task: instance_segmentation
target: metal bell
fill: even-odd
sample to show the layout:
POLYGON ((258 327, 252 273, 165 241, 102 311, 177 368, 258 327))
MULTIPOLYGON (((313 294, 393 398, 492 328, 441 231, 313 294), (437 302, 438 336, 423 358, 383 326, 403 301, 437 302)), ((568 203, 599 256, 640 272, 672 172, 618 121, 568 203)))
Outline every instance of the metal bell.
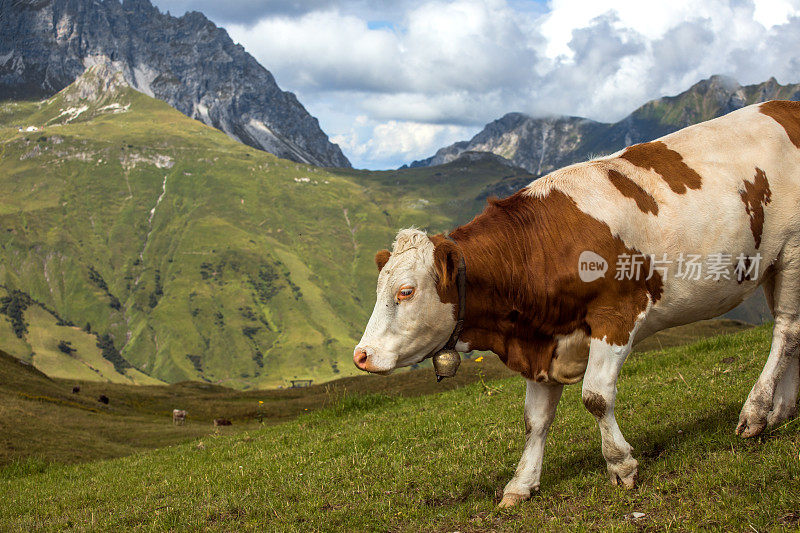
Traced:
POLYGON ((437 382, 439 382, 446 377, 454 377, 460 364, 460 355, 457 351, 450 349, 443 349, 434 354, 432 359, 433 365, 437 378, 437 382))

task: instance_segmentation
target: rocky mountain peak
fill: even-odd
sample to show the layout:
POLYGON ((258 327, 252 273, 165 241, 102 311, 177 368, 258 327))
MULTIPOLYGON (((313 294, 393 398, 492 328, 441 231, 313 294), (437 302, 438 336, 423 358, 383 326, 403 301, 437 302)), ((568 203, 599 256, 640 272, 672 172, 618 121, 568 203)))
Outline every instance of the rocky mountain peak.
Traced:
POLYGON ((49 97, 73 82, 89 67, 102 63, 113 65, 132 88, 164 101, 185 114, 221 130, 241 142, 292 160, 322 166, 349 167, 350 163, 335 144, 331 143, 315 118, 311 116, 292 93, 281 90, 270 73, 240 46, 232 41, 225 30, 218 27, 200 13, 193 12, 177 17, 162 13, 147 0, 0 0, 0 98, 31 99, 49 97))
POLYGON ((121 88, 131 87, 119 65, 115 65, 107 59, 90 67, 69 86, 60 92, 64 97, 65 101, 72 103, 82 101, 95 103, 113 97, 121 88))
POLYGON ((709 92, 734 92, 741 87, 736 79, 725 75, 713 75, 709 78, 698 82, 687 91, 701 94, 705 94, 709 92))

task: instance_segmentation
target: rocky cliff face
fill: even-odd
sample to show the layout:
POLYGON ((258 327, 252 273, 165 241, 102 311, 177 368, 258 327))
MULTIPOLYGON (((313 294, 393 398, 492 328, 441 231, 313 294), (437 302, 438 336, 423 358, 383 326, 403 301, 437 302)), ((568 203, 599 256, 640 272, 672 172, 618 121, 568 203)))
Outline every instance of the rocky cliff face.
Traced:
POLYGON ((494 153, 533 173, 541 175, 571 163, 614 152, 632 144, 649 141, 692 124, 711 119, 748 105, 773 99, 800 100, 800 85, 781 85, 773 78, 758 85, 742 86, 732 79, 720 76, 714 76, 696 84, 686 91, 674 97, 664 97, 647 103, 618 123, 608 124, 577 117, 536 118, 520 113, 511 113, 489 124, 469 141, 462 141, 441 149, 433 157, 411 163, 411 167, 431 166, 450 162, 466 151, 482 151, 494 153))
POLYGON ((291 160, 322 166, 349 167, 350 163, 337 146, 329 141, 316 119, 309 114, 292 93, 281 91, 270 73, 240 46, 232 41, 225 30, 217 27, 201 14, 194 11, 178 18, 162 13, 146 0, 42 0, 0 0, 0 98, 35 99, 50 96, 70 84, 90 66, 106 63, 122 73, 126 82, 139 91, 162 100, 189 116, 221 130, 241 142, 291 160))

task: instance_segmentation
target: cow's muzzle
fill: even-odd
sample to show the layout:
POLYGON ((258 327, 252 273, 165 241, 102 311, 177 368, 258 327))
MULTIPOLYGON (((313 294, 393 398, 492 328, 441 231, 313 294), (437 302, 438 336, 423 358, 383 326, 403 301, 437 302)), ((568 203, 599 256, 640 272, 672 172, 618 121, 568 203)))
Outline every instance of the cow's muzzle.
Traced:
POLYGON ((365 346, 357 346, 354 351, 353 360, 356 367, 363 371, 372 373, 385 374, 389 372, 388 370, 379 368, 374 365, 374 351, 371 347, 365 346))
POLYGON ((365 348, 355 347, 354 354, 353 358, 355 366, 362 370, 367 371, 367 366, 369 359, 369 355, 365 348))

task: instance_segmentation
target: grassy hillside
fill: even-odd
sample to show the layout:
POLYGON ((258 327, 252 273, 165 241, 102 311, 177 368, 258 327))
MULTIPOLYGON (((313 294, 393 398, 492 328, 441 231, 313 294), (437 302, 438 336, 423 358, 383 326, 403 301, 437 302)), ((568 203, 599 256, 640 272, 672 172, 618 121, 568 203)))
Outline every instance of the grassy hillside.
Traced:
POLYGON ((0 313, 0 347, 57 375, 105 380, 145 374, 162 381, 201 380, 238 388, 283 386, 296 377, 324 380, 354 373, 350 357, 371 309, 375 275, 373 252, 389 244, 398 228, 414 224, 440 232, 469 217, 481 207, 477 195, 500 180, 527 177, 498 163, 451 166, 406 173, 335 172, 289 162, 236 143, 220 132, 188 118, 165 104, 128 88, 119 79, 103 77, 91 69, 74 84, 45 102, 0 104, 0 284, 8 291, 17 290, 53 310, 65 324, 106 337, 106 357, 115 367, 114 372, 96 371, 99 361, 88 337, 74 334, 73 346, 82 346, 68 359, 52 351, 67 331, 39 327, 35 309, 26 311, 27 331, 6 326, 0 313))
POLYGON ((103 381, 117 383, 154 385, 164 383, 129 366, 114 364, 114 358, 107 350, 104 355, 104 342, 97 333, 64 321, 59 315, 42 304, 31 300, 23 292, 10 291, 0 286, 0 313, 5 309, 5 313, 0 315, 0 338, 5 340, 5 349, 15 354, 31 354, 23 358, 51 378, 67 378, 78 380, 103 381))
MULTIPOLYGON (((305 388, 241 391, 202 382, 183 382, 166 386, 133 385, 120 374, 114 383, 51 378, 29 363, 17 359, 0 351, 0 468, 16 462, 38 464, 51 462, 70 463, 123 456, 145 449, 162 447, 213 433, 211 422, 215 418, 232 419, 234 426, 224 431, 234 431, 282 422, 313 410, 330 406, 345 395, 378 393, 402 396, 415 396, 451 390, 484 380, 516 376, 494 356, 487 356, 478 361, 465 359, 456 377, 437 384, 430 368, 398 373, 381 379, 363 374, 305 388), (189 416, 185 426, 175 428, 171 422, 171 411, 176 408, 188 410, 189 416), (111 399, 108 406, 97 401, 101 394, 111 399), (71 392, 76 385, 81 388, 77 394, 71 392)), ((707 321, 659 333, 641 345, 641 349, 660 348, 686 343, 698 338, 746 329, 750 326, 732 321, 707 321)), ((65 326, 55 326, 53 330, 58 331, 65 326)))
MULTIPOLYGON (((32 366, 0 351, 0 468, 12 469, 54 462, 68 463, 129 455, 141 450, 165 446, 214 433, 211 420, 220 406, 213 393, 218 391, 207 391, 175 385, 170 387, 154 387, 82 382, 79 394, 72 393, 73 382, 51 379, 32 366), (191 406, 190 419, 184 427, 173 427, 171 420, 172 408, 191 406), (107 406, 97 400, 103 393, 111 400, 107 406)), ((240 399, 232 395, 226 401, 226 406, 240 399)), ((243 425, 237 422, 237 427, 221 429, 227 433, 243 425)))
POLYGON ((567 387, 548 441, 541 492, 511 512, 495 511, 503 485, 510 478, 521 451, 523 430, 520 418, 525 387, 519 378, 487 380, 440 394, 405 398, 384 394, 348 395, 327 408, 286 423, 228 436, 221 436, 123 458, 75 466, 16 464, 3 470, 0 482, 0 528, 12 530, 108 529, 313 530, 405 531, 562 530, 566 528, 636 530, 640 529, 795 530, 800 522, 800 429, 797 419, 756 439, 743 441, 733 435, 739 410, 767 355, 770 333, 768 326, 705 340, 692 345, 632 355, 622 373, 617 407, 618 419, 640 462, 640 486, 627 492, 608 485, 595 421, 581 405, 579 386, 567 387))

